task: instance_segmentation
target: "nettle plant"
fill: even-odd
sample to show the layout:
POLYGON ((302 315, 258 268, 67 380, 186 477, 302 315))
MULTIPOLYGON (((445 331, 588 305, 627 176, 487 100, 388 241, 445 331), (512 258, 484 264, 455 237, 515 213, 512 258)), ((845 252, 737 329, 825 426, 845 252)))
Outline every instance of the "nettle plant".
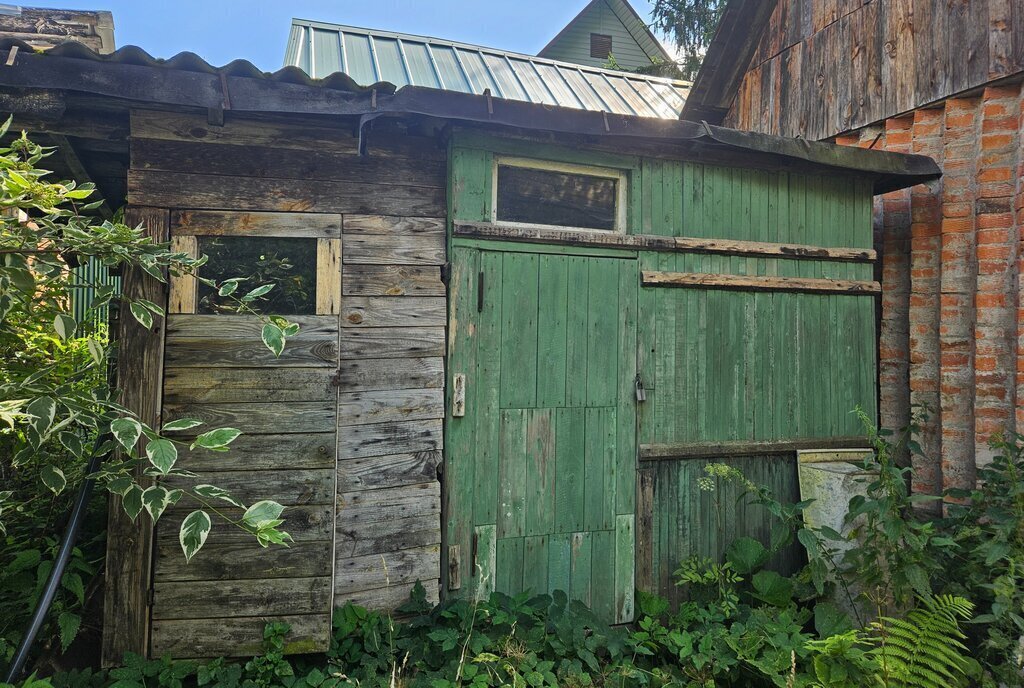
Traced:
MULTIPOLYGON (((280 317, 259 314, 258 304, 275 286, 263 283, 242 294, 239 288, 248 278, 240 277, 214 282, 196 275, 206 258, 194 258, 148 238, 141 227, 131 227, 117 217, 103 221, 91 214, 102 202, 89 200, 94 191, 93 185, 48 181, 49 172, 39 167, 53 151, 36 145, 23 134, 0 151, 0 317, 0 442, 5 486, 15 486, 0 492, 0 534, 6 534, 3 509, 17 518, 38 487, 57 497, 85 477, 92 457, 106 457, 91 475, 99 486, 120 497, 125 511, 134 522, 144 511, 155 523, 171 506, 192 501, 196 506, 180 526, 180 542, 186 559, 191 559, 205 543, 215 516, 252 534, 262 546, 285 543, 290 537, 281 529, 283 506, 267 499, 248 506, 221 488, 204 483, 182 489, 165 484, 167 479, 195 480, 199 476, 178 466, 179 455, 191 451, 226 451, 240 431, 229 427, 205 429, 201 420, 184 417, 154 429, 118 401, 118 390, 107 383, 113 348, 101 330, 84 326, 73 317, 69 295, 70 269, 90 258, 113 270, 139 270, 164 283, 170 275, 194 275, 224 298, 232 300, 235 313, 252 315, 262 322, 262 341, 277 356, 300 327, 280 317), (41 340, 52 341, 54 351, 73 343, 86 352, 72 366, 39 344, 41 340), (226 507, 242 510, 240 517, 230 516, 226 507)), ((89 314, 114 305, 146 329, 165 314, 161 306, 145 299, 118 295, 112 287, 96 284, 89 314)), ((10 119, 0 129, 0 137, 7 135, 10 119)))

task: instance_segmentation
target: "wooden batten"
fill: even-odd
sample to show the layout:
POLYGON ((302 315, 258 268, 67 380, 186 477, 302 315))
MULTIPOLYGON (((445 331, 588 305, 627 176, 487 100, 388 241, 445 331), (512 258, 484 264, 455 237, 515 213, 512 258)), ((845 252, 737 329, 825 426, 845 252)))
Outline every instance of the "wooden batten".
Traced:
POLYGON ((251 212, 188 210, 176 210, 171 213, 171 235, 204 236, 285 237, 327 239, 341 239, 341 216, 336 214, 292 212, 251 212))
MULTIPOLYGON (((168 309, 168 314, 190 314, 196 312, 198 301, 198 282, 195 275, 171 275, 170 280, 170 295, 168 309)), ((177 252, 184 253, 193 258, 198 258, 198 242, 195 236, 180 235, 171 237, 171 250, 177 252)))
MULTIPOLYGON (((134 522, 124 513, 120 499, 112 494, 109 501, 102 652, 103 666, 113 666, 121 662, 126 651, 144 655, 148 652, 150 632, 149 622, 152 567, 153 527, 145 516, 134 522)), ((155 428, 160 426, 162 406, 161 393, 164 368, 165 324, 164 319, 156 319, 152 328, 146 329, 126 313, 121 319, 119 333, 118 381, 122 404, 136 413, 139 419, 155 428)), ((124 277, 122 289, 125 299, 143 298, 162 306, 168 302, 168 285, 139 270, 129 268, 124 277)), ((132 207, 127 210, 126 222, 133 226, 141 224, 147 237, 156 242, 166 242, 169 237, 169 215, 167 209, 132 207)), ((145 484, 140 467, 136 470, 136 479, 145 484)))
POLYGON ((813 293, 828 293, 858 295, 873 295, 881 293, 881 285, 874 281, 839 280, 818 278, 804 278, 769 276, 750 276, 695 273, 686 273, 651 271, 643 271, 641 277, 642 284, 646 287, 715 288, 749 291, 779 291, 813 293))
POLYGON ((707 442, 680 444, 640 444, 639 457, 641 461, 655 461, 759 456, 790 454, 803 450, 811 450, 856 449, 868 446, 869 442, 866 437, 856 436, 852 437, 831 437, 784 440, 707 442))
POLYGON ((342 261, 342 242, 340 238, 334 239, 322 239, 317 239, 316 314, 321 315, 338 315, 341 311, 342 279, 341 265, 342 261))
POLYGON ((474 239, 487 239, 580 247, 679 252, 769 258, 780 258, 869 263, 877 259, 877 252, 872 249, 813 246, 809 245, 703 238, 663 236, 643 234, 617 234, 591 230, 559 229, 478 222, 460 222, 455 225, 453 236, 474 239))

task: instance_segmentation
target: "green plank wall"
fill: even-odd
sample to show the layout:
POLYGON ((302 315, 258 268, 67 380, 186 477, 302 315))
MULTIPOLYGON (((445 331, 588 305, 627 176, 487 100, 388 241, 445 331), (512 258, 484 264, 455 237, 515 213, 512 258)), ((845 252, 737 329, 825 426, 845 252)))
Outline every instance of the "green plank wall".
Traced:
MULTIPOLYGON (((876 405, 875 301, 874 297, 645 287, 638 290, 638 366, 648 394, 638 413, 638 444, 682 444, 728 440, 774 440, 841 437, 863 434, 852 410, 859 405, 873 418, 876 405)), ((627 231, 632 234, 698 237, 860 248, 872 248, 871 182, 862 178, 713 166, 696 162, 617 155, 493 137, 458 131, 451 141, 451 218, 456 221, 486 221, 490 218, 493 155, 500 154, 621 168, 629 172, 627 231)), ((636 513, 638 537, 650 538, 653 561, 637 561, 638 586, 676 595, 670 576, 680 561, 693 553, 717 558, 730 539, 742 534, 765 535, 765 515, 753 507, 736 507, 734 495, 721 485, 716 516, 715 496, 698 491, 696 482, 711 459, 644 462, 637 467, 653 489, 653 514, 636 513)), ((640 251, 637 255, 640 270, 872 280, 871 264, 640 251)), ((797 500, 795 455, 729 459, 754 481, 771 486, 780 497, 797 500)), ((799 564, 799 552, 791 550, 777 560, 779 568, 791 569, 799 564)), ((622 251, 587 249, 580 252, 592 255, 622 255, 622 251)), ((448 528, 458 527, 459 514, 448 512, 448 528)), ((456 238, 452 247, 484 244, 456 238)), ((533 244, 523 250, 548 250, 533 244)))

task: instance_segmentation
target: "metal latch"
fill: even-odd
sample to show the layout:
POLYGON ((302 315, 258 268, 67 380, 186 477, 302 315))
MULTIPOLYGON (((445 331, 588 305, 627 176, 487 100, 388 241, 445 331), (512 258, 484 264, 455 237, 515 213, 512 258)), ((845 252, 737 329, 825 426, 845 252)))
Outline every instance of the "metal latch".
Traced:
POLYGON ((638 372, 635 378, 635 394, 637 402, 641 403, 646 401, 646 393, 642 379, 640 374, 638 372))

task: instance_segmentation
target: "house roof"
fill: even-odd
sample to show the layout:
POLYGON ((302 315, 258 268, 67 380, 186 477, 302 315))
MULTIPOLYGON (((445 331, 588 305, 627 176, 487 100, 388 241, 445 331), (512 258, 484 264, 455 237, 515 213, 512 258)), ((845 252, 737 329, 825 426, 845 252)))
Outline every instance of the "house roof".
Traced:
POLYGON ((585 66, 441 39, 304 20, 293 19, 284 64, 299 67, 316 79, 341 71, 360 84, 386 81, 400 87, 408 85, 479 94, 489 91, 493 97, 600 112, 656 118, 677 118, 682 110, 689 87, 688 82, 585 66))
POLYGON ((650 58, 657 58, 666 62, 674 61, 672 57, 653 33, 628 0, 592 0, 537 54, 543 58, 553 47, 591 12, 595 6, 602 3, 607 5, 618 18, 629 33, 650 58))
MULTIPOLYGON (((77 43, 62 43, 44 54, 34 53, 25 42, 0 39, 0 93, 14 112, 36 114, 41 104, 37 91, 58 97, 46 114, 47 130, 60 130, 63 92, 86 94, 92 106, 101 98, 124 111, 139 104, 205 109, 211 121, 222 120, 227 112, 358 118, 361 144, 364 127, 380 117, 433 119, 458 124, 578 136, 630 151, 643 144, 668 153, 673 150, 728 165, 766 165, 810 171, 844 172, 872 178, 876 194, 911 186, 942 176, 937 164, 929 157, 870 150, 734 130, 678 120, 596 112, 416 86, 395 87, 385 83, 364 87, 339 72, 327 79, 314 80, 293 66, 268 75, 244 59, 216 68, 190 52, 165 60, 156 59, 138 47, 124 47, 109 55, 100 55, 77 43)), ((82 132, 110 126, 111 111, 95 112, 98 119, 78 124, 82 132)), ((74 114, 81 121, 84 112, 74 114)))

